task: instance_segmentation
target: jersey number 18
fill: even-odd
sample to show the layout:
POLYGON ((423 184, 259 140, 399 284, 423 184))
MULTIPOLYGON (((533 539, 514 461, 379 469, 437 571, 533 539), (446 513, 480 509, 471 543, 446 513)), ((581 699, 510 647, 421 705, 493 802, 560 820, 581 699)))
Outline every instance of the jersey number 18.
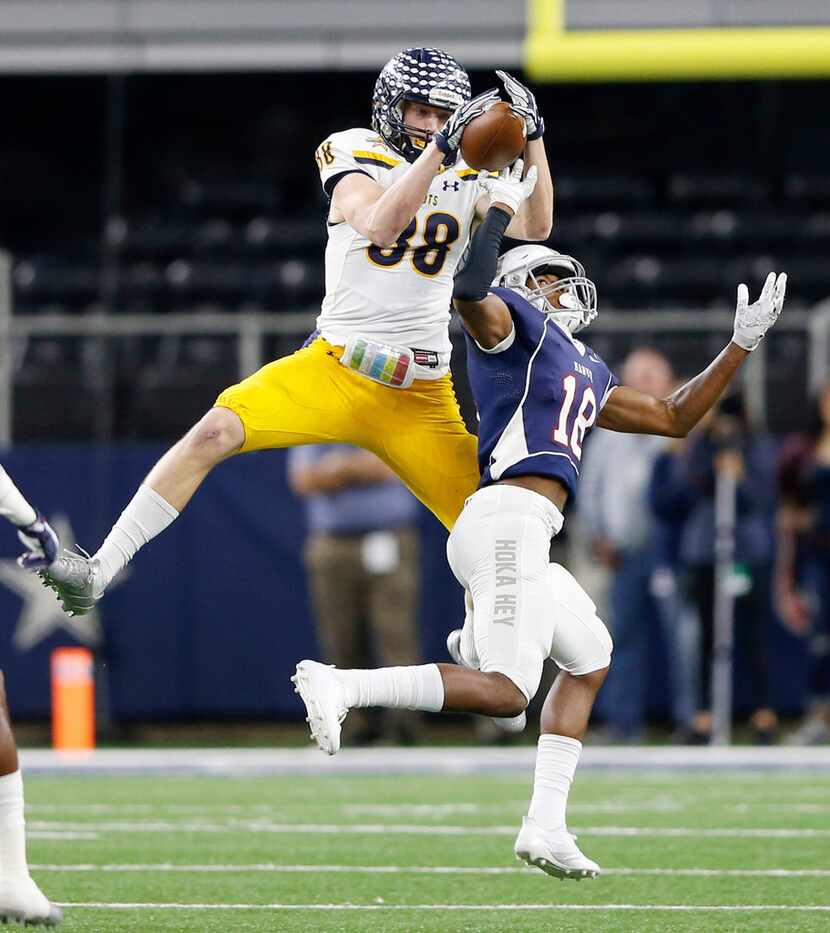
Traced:
POLYGON ((581 459, 582 445, 586 432, 595 422, 597 415, 597 406, 594 391, 589 385, 584 388, 579 406, 570 429, 568 424, 576 393, 576 377, 572 374, 563 378, 564 399, 559 413, 559 417, 551 437, 555 443, 569 447, 577 460, 581 459))

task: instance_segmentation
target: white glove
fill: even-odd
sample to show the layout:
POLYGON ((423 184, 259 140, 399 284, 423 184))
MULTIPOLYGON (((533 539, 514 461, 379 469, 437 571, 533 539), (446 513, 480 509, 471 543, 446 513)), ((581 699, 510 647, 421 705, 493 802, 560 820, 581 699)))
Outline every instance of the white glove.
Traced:
POLYGON ((479 186, 488 193, 491 205, 497 202, 504 204, 511 208, 515 215, 521 204, 530 197, 536 185, 538 172, 536 166, 532 166, 529 170, 526 177, 522 180, 523 161, 519 158, 511 169, 505 169, 503 174, 498 176, 479 177, 479 186))
POLYGON ((756 349, 761 340, 776 321, 782 310, 785 296, 787 277, 785 273, 778 274, 769 273, 759 299, 750 305, 748 287, 742 283, 737 288, 737 306, 732 340, 739 346, 748 351, 756 349))

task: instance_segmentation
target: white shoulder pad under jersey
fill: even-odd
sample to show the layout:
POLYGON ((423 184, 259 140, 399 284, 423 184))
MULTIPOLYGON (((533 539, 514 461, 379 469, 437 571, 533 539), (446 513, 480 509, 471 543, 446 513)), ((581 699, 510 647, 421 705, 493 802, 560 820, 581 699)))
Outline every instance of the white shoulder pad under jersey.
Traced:
POLYGON ((383 174, 405 162, 402 156, 389 149, 380 136, 368 129, 356 128, 332 134, 319 145, 315 152, 321 183, 326 194, 330 196, 336 180, 345 173, 360 172, 379 182, 383 174))
MULTIPOLYGON (((477 181, 478 173, 459 160, 455 166, 440 171, 433 180, 423 203, 394 246, 383 248, 375 245, 346 222, 329 223, 326 256, 326 293, 317 325, 320 332, 332 342, 341 343, 350 336, 362 336, 387 343, 428 350, 447 356, 451 347, 448 334, 453 275, 469 240, 476 204, 482 193, 477 181)), ((361 172, 386 189, 410 170, 410 164, 371 130, 358 128, 332 134, 315 151, 323 188, 330 197, 335 187, 350 173, 361 172)), ((436 369, 447 371, 443 361, 436 369)))

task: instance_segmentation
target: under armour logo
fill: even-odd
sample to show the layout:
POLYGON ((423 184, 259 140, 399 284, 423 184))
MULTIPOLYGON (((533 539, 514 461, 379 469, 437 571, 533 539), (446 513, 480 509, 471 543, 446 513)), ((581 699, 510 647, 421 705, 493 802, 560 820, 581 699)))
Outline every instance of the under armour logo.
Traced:
POLYGON ((451 183, 445 180, 443 183, 443 191, 448 191, 451 187, 455 192, 459 191, 460 185, 459 181, 454 181, 451 183))

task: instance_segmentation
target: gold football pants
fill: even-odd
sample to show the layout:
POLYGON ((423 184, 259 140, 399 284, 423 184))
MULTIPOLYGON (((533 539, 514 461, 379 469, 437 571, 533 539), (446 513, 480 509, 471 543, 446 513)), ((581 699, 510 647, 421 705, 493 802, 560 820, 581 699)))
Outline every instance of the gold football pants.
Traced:
POLYGON ((409 389, 392 388, 373 382, 338 363, 342 350, 319 337, 309 345, 286 357, 268 364, 249 377, 221 393, 215 404, 232 410, 241 418, 246 436, 240 452, 317 443, 345 443, 368 449, 384 461, 448 529, 452 527, 468 496, 476 489, 479 479, 476 438, 465 429, 449 374, 436 380, 415 380, 409 389))

